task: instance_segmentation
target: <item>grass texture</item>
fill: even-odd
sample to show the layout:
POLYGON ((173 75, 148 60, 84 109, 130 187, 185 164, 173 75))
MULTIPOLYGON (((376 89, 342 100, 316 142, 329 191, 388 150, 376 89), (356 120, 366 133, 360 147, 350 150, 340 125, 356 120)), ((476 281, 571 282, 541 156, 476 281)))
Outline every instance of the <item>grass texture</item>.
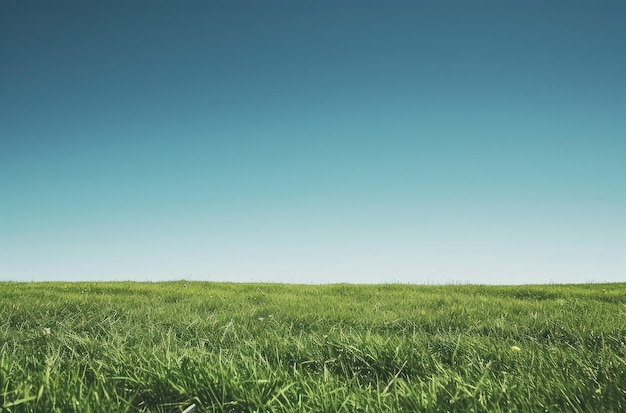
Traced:
POLYGON ((626 284, 553 285, 504 287, 471 285, 439 286, 385 285, 304 285, 240 284, 183 281, 162 283, 0 283, 0 412, 180 412, 194 402, 197 412, 553 412, 626 412, 626 284))

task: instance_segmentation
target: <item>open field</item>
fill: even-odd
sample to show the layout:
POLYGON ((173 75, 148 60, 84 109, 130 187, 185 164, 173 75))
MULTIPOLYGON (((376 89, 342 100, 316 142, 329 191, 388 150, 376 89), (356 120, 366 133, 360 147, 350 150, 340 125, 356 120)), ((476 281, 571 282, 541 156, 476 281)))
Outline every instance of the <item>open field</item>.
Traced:
POLYGON ((194 402, 197 412, 246 412, 250 411, 297 412, 488 411, 626 411, 626 284, 556 285, 508 287, 477 286, 339 285, 322 286, 180 282, 161 283, 0 283, 0 410, 4 412, 179 412, 194 402))

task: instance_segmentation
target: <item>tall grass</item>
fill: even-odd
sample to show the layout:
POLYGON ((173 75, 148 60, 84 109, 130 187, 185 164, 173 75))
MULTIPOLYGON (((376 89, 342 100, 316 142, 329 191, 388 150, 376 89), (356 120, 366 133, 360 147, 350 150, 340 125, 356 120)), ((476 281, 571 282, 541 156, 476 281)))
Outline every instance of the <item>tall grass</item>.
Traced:
POLYGON ((13 412, 179 412, 194 402, 197 412, 258 412, 534 411, 626 411, 626 284, 558 285, 511 287, 475 286, 343 285, 320 286, 186 282, 160 283, 0 283, 0 411, 13 412))

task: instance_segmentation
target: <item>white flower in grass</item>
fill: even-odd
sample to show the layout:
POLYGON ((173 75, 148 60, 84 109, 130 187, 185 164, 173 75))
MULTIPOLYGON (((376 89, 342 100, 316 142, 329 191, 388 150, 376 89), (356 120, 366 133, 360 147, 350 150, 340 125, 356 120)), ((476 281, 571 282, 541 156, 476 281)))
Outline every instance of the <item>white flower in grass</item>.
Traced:
POLYGON ((46 327, 41 330, 43 330, 43 334, 46 335, 50 335, 51 333, 51 329, 52 328, 46 327))
POLYGON ((263 321, 264 319, 264 317, 259 317, 258 319, 259 321, 263 321))

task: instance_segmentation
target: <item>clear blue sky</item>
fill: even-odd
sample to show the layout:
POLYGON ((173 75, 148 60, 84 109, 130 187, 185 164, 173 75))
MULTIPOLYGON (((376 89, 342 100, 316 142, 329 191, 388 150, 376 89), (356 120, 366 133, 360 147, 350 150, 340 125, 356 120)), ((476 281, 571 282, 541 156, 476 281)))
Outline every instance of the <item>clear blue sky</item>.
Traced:
POLYGON ((0 280, 126 280, 203 279, 223 281, 477 283, 505 284, 626 280, 626 7, 624 1, 28 1, 0 1, 0 280))

